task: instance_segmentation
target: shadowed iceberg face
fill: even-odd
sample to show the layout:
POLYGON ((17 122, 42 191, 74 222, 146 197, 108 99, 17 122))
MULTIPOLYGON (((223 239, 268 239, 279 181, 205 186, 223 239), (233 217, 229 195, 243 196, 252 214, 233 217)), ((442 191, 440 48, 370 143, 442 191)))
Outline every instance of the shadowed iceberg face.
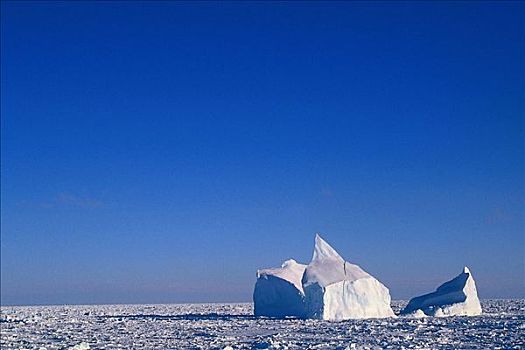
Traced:
POLYGON ((478 315, 482 312, 474 280, 470 271, 466 266, 463 271, 456 277, 438 287, 435 292, 416 297, 410 300, 406 307, 400 312, 403 314, 413 313, 419 310, 423 311, 426 315, 435 316, 468 315, 466 316, 478 315))
POLYGON ((292 317, 297 317, 301 318, 305 317, 305 305, 304 294, 295 287, 294 284, 275 276, 265 276, 257 280, 253 296, 254 302, 254 312, 255 316, 262 316, 279 318, 292 317))
POLYGON ((257 281, 255 287, 253 296, 254 304, 254 312, 255 316, 263 316, 280 318, 289 317, 305 317, 305 302, 303 289, 301 283, 301 279, 306 266, 298 263, 292 259, 285 262, 280 268, 268 269, 261 270, 257 272, 257 281))

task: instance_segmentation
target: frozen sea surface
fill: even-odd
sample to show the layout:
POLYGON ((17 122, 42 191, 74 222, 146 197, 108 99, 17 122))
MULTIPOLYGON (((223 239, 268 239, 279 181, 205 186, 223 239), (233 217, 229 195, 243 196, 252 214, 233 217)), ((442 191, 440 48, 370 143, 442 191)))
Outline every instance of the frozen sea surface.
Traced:
MULTIPOLYGON (((0 318, 1 334, 0 349, 88 349, 116 349, 120 348, 165 349, 274 349, 485 349, 525 349, 525 299, 515 300, 482 300, 484 315, 473 317, 426 318, 397 318, 335 322, 312 320, 253 318, 252 304, 192 304, 136 305, 56 306, 2 306, 0 318)), ((393 308, 397 313, 407 302, 393 301, 393 308)))

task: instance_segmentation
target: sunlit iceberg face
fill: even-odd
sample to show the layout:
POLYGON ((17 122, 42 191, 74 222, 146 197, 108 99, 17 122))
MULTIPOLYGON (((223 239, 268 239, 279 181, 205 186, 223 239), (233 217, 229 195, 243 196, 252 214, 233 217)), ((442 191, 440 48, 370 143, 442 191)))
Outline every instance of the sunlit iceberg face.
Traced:
POLYGON ((306 312, 306 317, 336 321, 350 319, 394 317, 395 316, 390 306, 391 299, 388 289, 375 278, 363 270, 357 265, 346 262, 331 246, 318 235, 316 235, 314 251, 312 260, 306 268, 302 281, 305 296, 306 312))

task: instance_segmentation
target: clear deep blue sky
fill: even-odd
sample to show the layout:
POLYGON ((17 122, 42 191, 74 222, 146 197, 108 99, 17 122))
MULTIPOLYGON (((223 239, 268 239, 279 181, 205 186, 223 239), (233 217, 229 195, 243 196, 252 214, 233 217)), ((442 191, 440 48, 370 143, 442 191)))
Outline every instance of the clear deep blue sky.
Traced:
POLYGON ((407 298, 433 289, 468 265, 474 274, 481 297, 525 297, 524 187, 525 5, 518 2, 417 3, 413 2, 256 3, 26 2, 1 1, 1 294, 2 304, 250 301, 257 268, 276 266, 289 257, 307 263, 311 257, 315 232, 319 232, 348 260, 362 266, 389 287, 393 298, 407 298))

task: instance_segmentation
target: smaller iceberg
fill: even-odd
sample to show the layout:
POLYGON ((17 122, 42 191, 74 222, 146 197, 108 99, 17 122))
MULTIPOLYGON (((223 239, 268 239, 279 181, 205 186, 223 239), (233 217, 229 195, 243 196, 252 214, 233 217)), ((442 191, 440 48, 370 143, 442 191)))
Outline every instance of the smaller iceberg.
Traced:
POLYGON ((257 271, 257 282, 256 282, 253 296, 254 304, 254 312, 255 316, 263 316, 281 318, 289 316, 302 318, 305 317, 305 297, 301 281, 306 265, 298 263, 295 260, 291 259, 284 262, 280 268, 263 269, 257 271))
POLYGON ((420 310, 427 315, 440 317, 449 316, 471 316, 480 315, 482 311, 476 288, 475 282, 468 267, 464 267, 463 271, 455 278, 439 286, 435 292, 416 297, 410 300, 406 307, 401 312, 401 314, 411 314, 420 310))

